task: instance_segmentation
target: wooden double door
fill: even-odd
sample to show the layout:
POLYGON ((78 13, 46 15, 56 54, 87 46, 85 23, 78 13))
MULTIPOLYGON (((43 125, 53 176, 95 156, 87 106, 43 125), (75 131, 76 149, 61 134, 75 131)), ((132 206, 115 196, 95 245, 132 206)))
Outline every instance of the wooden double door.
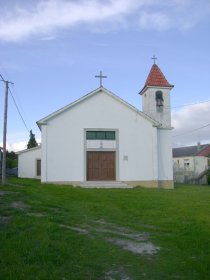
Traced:
POLYGON ((89 151, 87 153, 87 180, 90 181, 111 181, 116 180, 116 153, 112 151, 103 152, 89 151))

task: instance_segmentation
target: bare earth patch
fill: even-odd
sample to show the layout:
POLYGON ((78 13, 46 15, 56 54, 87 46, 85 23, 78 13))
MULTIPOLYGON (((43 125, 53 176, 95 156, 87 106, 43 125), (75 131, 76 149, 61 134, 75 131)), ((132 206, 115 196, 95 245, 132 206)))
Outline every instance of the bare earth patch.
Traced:
POLYGON ((118 268, 111 270, 106 273, 104 279, 105 280, 132 280, 132 278, 126 274, 126 273, 123 268, 119 268, 117 269, 118 268))
POLYGON ((88 234, 92 236, 99 236, 105 240, 119 247, 124 250, 129 251, 135 254, 142 255, 146 255, 150 256, 156 253, 160 250, 160 247, 156 246, 149 240, 150 234, 147 232, 135 232, 131 231, 131 229, 123 227, 118 226, 114 224, 107 223, 104 221, 97 221, 92 223, 95 225, 80 225, 72 226, 60 224, 59 226, 74 231, 78 232, 80 234, 88 234))
POLYGON ((30 206, 26 204, 21 201, 16 201, 12 203, 11 204, 12 209, 13 208, 22 210, 30 208, 30 206))
POLYGON ((48 209, 47 207, 48 211, 52 211, 54 213, 60 213, 61 211, 61 209, 57 207, 48 207, 48 209))
MULTIPOLYGON (((115 229, 116 225, 115 224, 106 222, 104 219, 100 219, 93 222, 96 223, 100 225, 106 225, 108 227, 114 227, 115 229)), ((153 225, 142 223, 138 225, 142 225, 140 226, 144 228, 154 229, 157 228, 153 225)), ((119 230, 119 228, 124 231, 130 230, 128 228, 124 227, 117 227, 119 230)))
POLYGON ((19 184, 7 183, 8 186, 17 187, 21 188, 25 186, 19 184))
POLYGON ((6 191, 0 191, 0 196, 10 195, 14 195, 19 193, 20 192, 6 191))
POLYGON ((28 216, 38 217, 42 217, 47 216, 45 214, 41 213, 27 213, 28 216))
POLYGON ((0 216, 0 226, 4 226, 7 225, 10 219, 10 217, 6 216, 0 216))
MULTIPOLYGON (((121 227, 119 227, 117 232, 117 230, 108 229, 104 228, 98 228, 94 229, 98 232, 105 233, 111 233, 109 234, 120 236, 122 238, 127 238, 132 239, 138 241, 144 241, 148 239, 149 234, 144 232, 142 233, 129 233, 123 232, 121 227)), ((126 230, 128 230, 127 227, 126 230)))
POLYGON ((70 226, 62 224, 61 224, 58 226, 65 228, 75 231, 81 234, 88 234, 88 230, 86 229, 81 228, 77 227, 70 226))
POLYGON ((117 245, 123 249, 131 252, 135 254, 146 255, 152 255, 156 253, 161 248, 156 246, 155 246, 150 242, 136 242, 129 240, 125 240, 114 238, 108 238, 107 240, 112 243, 116 245, 117 245))

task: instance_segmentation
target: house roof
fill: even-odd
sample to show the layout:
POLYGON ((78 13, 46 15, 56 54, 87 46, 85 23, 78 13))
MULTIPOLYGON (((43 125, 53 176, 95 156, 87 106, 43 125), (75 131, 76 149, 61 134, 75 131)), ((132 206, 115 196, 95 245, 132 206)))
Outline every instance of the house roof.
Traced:
POLYGON ((16 152, 17 155, 27 152, 30 152, 34 150, 42 148, 41 147, 41 145, 38 145, 38 146, 28 149, 26 149, 16 152))
POLYGON ((210 154, 210 145, 209 145, 202 150, 198 152, 197 156, 203 156, 208 157, 210 154))
POLYGON ((118 96, 113 93, 102 86, 78 99, 75 101, 62 108, 36 122, 40 129, 42 124, 43 125, 47 124, 47 120, 48 121, 53 118, 65 111, 72 108, 73 107, 84 101, 92 96, 96 95, 97 94, 102 91, 122 104, 123 104, 127 107, 133 111, 134 111, 143 117, 151 122, 156 126, 161 126, 161 124, 153 119, 151 117, 140 111, 138 109, 122 99, 118 96))
POLYGON ((201 145, 189 146, 185 147, 173 148, 173 156, 174 158, 179 157, 199 156, 204 156, 208 157, 210 154, 210 145, 208 144, 203 144, 205 145, 201 145))
POLYGON ((160 69, 157 64, 154 63, 152 66, 143 88, 140 92, 141 95, 145 89, 145 88, 150 87, 166 87, 171 88, 174 86, 169 83, 160 69))

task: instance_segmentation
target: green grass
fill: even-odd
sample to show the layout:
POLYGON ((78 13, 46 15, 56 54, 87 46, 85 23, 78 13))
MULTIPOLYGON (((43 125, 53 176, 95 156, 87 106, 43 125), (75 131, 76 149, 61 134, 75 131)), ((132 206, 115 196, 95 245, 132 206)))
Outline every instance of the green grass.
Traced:
POLYGON ((159 279, 163 280, 172 279, 206 280, 210 278, 210 186, 195 186, 177 185, 174 190, 152 189, 137 188, 133 189, 91 189, 73 188, 68 186, 42 185, 36 180, 17 179, 13 178, 10 182, 13 186, 0 186, 0 192, 5 191, 16 192, 0 195, 0 279, 41 279, 80 280, 126 279, 125 275, 133 280, 144 279, 159 279), (124 227, 135 233, 149 233, 149 241, 161 249, 153 255, 139 255, 123 249, 109 242, 108 238, 115 234, 96 230, 108 226, 124 227), (88 234, 81 234, 69 227, 81 227, 88 230, 88 234), (22 202, 22 208, 14 208, 14 202, 22 202), (99 219, 103 224, 96 223, 99 219), (114 273, 108 277, 110 271, 114 273))

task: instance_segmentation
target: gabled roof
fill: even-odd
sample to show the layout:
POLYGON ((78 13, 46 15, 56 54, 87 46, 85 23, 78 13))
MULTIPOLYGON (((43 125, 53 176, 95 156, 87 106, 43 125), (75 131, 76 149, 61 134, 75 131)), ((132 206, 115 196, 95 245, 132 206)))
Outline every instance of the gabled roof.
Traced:
POLYGON ((153 64, 153 65, 146 80, 145 84, 143 88, 140 92, 141 93, 143 92, 146 87, 166 87, 171 88, 174 86, 169 83, 160 69, 157 64, 153 64))
POLYGON ((210 154, 210 145, 208 144, 203 144, 205 145, 188 146, 187 147, 173 148, 173 156, 174 158, 179 157, 199 156, 203 156, 208 157, 210 154))
POLYGON ((161 124, 142 112, 138 110, 138 109, 122 99, 121 98, 110 91, 103 87, 100 87, 95 90, 87 94, 73 102, 64 107, 45 117, 37 121, 37 126, 38 124, 39 128, 43 125, 47 124, 47 120, 48 121, 53 118, 65 111, 68 110, 84 101, 93 96, 101 92, 102 91, 106 94, 113 98, 118 102, 119 102, 138 114, 140 115, 151 122, 156 126, 161 126, 161 124))
POLYGON ((26 149, 19 151, 14 154, 18 154, 17 155, 27 152, 30 152, 41 148, 41 144, 38 145, 38 146, 28 149, 26 149))
POLYGON ((206 147, 202 150, 197 153, 197 156, 203 156, 207 157, 210 156, 210 145, 206 145, 206 147))

